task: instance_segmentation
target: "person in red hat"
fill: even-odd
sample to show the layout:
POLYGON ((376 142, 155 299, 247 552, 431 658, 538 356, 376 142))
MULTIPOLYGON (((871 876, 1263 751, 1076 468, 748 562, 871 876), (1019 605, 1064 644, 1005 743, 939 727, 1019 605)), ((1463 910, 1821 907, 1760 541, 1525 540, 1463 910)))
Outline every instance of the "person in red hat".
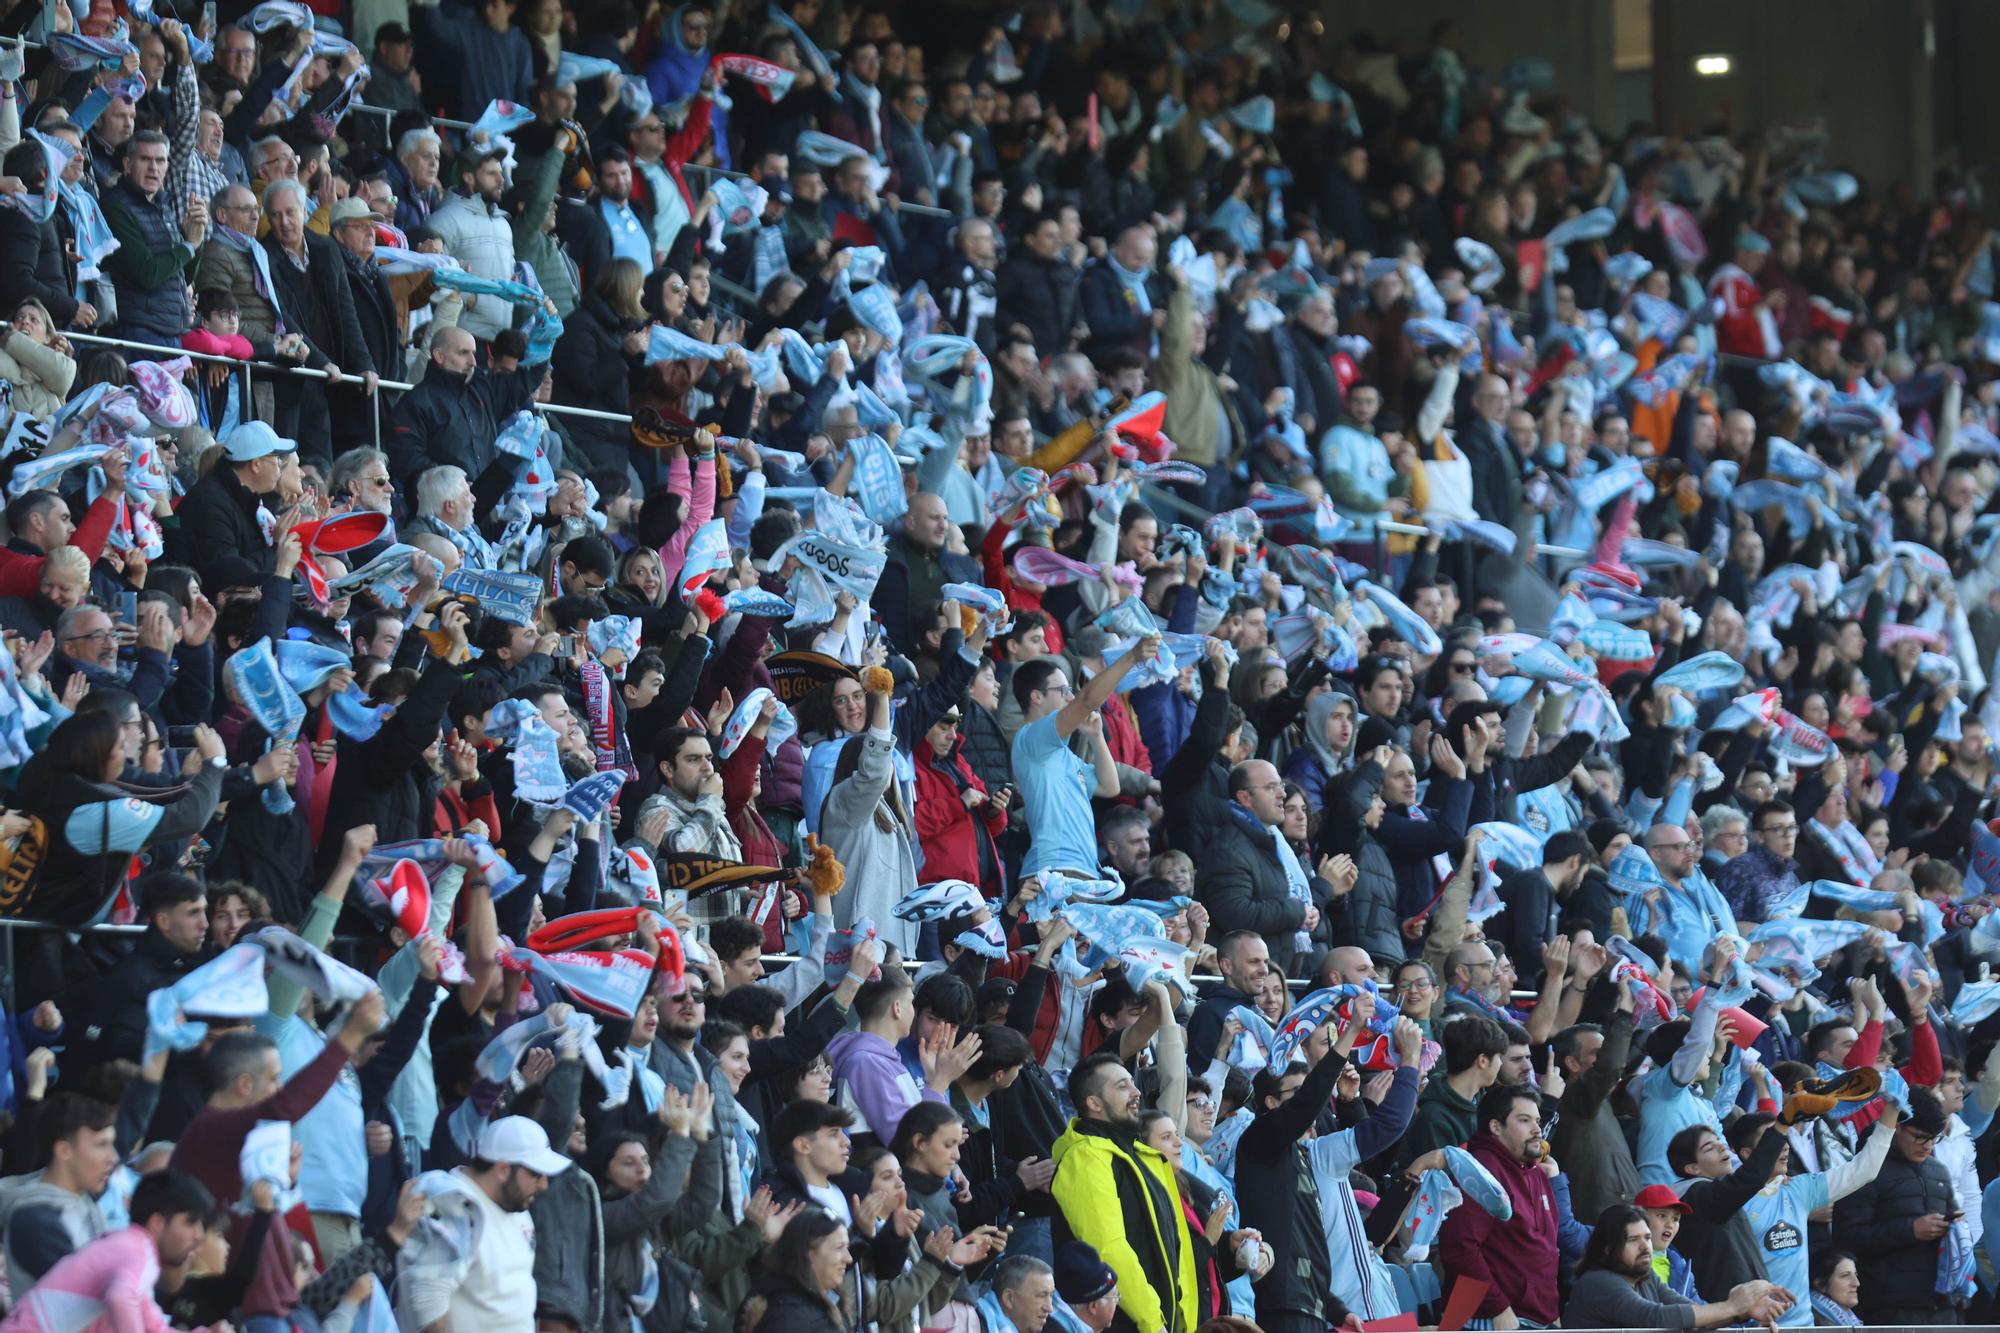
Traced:
POLYGON ((1652 1235, 1652 1268, 1659 1280, 1671 1290, 1698 1305, 1704 1302, 1696 1286, 1689 1261, 1671 1246, 1684 1217, 1693 1210, 1668 1185, 1647 1185, 1634 1196, 1633 1203, 1643 1214, 1652 1235))

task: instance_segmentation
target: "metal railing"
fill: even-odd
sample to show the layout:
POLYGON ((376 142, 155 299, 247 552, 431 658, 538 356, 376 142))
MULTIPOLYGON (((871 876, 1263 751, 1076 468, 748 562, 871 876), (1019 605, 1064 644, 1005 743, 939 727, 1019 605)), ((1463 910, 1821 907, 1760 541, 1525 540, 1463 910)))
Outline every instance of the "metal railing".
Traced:
MULTIPOLYGON (((226 365, 243 376, 245 403, 249 402, 253 372, 273 376, 280 374, 331 383, 331 376, 325 371, 303 366, 287 366, 242 361, 234 358, 134 340, 71 332, 63 335, 72 342, 123 350, 145 352, 158 359, 185 357, 198 362, 226 365)), ((539 413, 605 421, 629 425, 632 419, 629 415, 565 404, 530 402, 526 407, 539 413)), ((376 389, 396 393, 412 391, 418 384, 378 377, 376 389)), ((375 438, 378 448, 381 440, 381 405, 379 392, 369 396, 375 438)), ((343 373, 339 383, 360 385, 359 375, 343 373)))
MULTIPOLYGON (((94 925, 72 926, 32 918, 0 918, 0 995, 8 1012, 17 1012, 15 989, 16 973, 16 930, 39 934, 58 933, 77 938, 87 935, 101 937, 138 937, 148 928, 142 924, 99 923, 94 925)), ((329 939, 329 951, 345 952, 351 957, 363 957, 368 950, 379 948, 386 936, 344 935, 329 939)), ((768 953, 760 957, 767 966, 787 966, 802 961, 800 954, 768 953)), ((1315 988, 1316 983, 1305 979, 1287 979, 1287 988, 1296 994, 1315 988)), ((1217 984, 1224 980, 1220 975, 1196 973, 1191 979, 1200 985, 1217 984)), ((1516 990, 1509 997, 1516 1002, 1531 1002, 1537 997, 1534 991, 1516 990)))

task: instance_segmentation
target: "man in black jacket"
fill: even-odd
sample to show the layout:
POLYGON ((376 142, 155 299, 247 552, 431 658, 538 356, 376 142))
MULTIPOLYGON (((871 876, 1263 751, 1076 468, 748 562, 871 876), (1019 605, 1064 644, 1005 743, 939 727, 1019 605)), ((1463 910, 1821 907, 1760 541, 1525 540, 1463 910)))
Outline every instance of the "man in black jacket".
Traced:
MULTIPOLYGON (((346 284, 362 345, 371 364, 387 378, 401 379, 402 339, 396 301, 374 258, 376 239, 374 213, 364 200, 350 198, 334 204, 329 228, 342 259, 346 284)), ((340 413, 335 429, 336 440, 346 447, 361 445, 375 436, 366 412, 340 413)))
POLYGON ((351 391, 340 388, 347 376, 360 376, 362 394, 372 395, 378 377, 356 317, 342 254, 332 243, 307 229, 309 202, 303 186, 294 179, 280 179, 265 190, 264 207, 271 229, 263 240, 274 301, 290 330, 301 334, 307 345, 306 365, 328 375, 324 382, 287 376, 280 378, 276 400, 280 427, 287 425, 289 403, 302 455, 330 470, 332 453, 329 406, 340 405, 344 415, 358 416, 376 409, 374 404, 355 401, 351 391))
POLYGON ((1936 1094, 1925 1088, 1910 1089, 1910 1114, 1897 1126, 1889 1152, 1874 1181, 1836 1203, 1833 1229, 1836 1243, 1856 1254, 1863 1285, 1861 1314, 1866 1323, 1930 1325, 1960 1322, 1949 1300, 1935 1292, 1940 1246, 1958 1212, 1949 1172, 1932 1156, 1935 1144, 1949 1126, 1936 1094))
POLYGON ((452 464, 462 467, 473 486, 478 512, 487 512, 514 480, 518 462, 495 447, 501 423, 528 404, 545 373, 545 367, 497 373, 477 369, 473 337, 460 328, 441 329, 432 340, 430 366, 422 381, 398 402, 384 439, 392 476, 402 495, 414 495, 418 474, 434 464, 452 464))
MULTIPOLYGON (((1232 1009, 1239 1007, 1255 1008, 1257 993, 1271 969, 1270 951, 1263 936, 1252 930, 1234 930, 1223 935, 1215 942, 1222 982, 1206 984, 1201 988, 1201 998, 1188 1023, 1187 1039, 1189 1072, 1200 1073, 1213 1061, 1228 1062, 1225 1040, 1233 1042, 1235 1034, 1228 1026, 1232 1009)), ((1219 1071, 1210 1070, 1208 1077, 1219 1083, 1219 1071)))
POLYGON ((1260 1234, 1275 1262, 1255 1281, 1258 1325, 1268 1329, 1322 1328, 1345 1323, 1349 1313, 1332 1294, 1336 1275, 1319 1196, 1360 1164, 1394 1144, 1410 1122, 1420 1077, 1416 1066, 1423 1038, 1413 1021, 1397 1021, 1395 1038, 1400 1064, 1391 1088, 1378 1107, 1355 1128, 1320 1137, 1308 1138, 1349 1062, 1353 1046, 1366 1033, 1374 1012, 1373 998, 1363 994, 1352 1005, 1347 1023, 1324 1025, 1300 1047, 1307 1054, 1330 1037, 1330 1043, 1297 1090, 1274 1107, 1263 1110, 1243 1132, 1236 1149, 1236 1182, 1244 1226, 1260 1234))
POLYGON ((202 961, 207 933, 206 891, 198 879, 168 870, 150 875, 139 886, 140 909, 147 927, 130 954, 104 976, 96 989, 96 1004, 83 1033, 87 1065, 114 1059, 139 1060, 147 1025, 145 998, 153 991, 173 985, 202 961))
POLYGON ((223 443, 223 455, 211 472, 195 484, 177 511, 178 526, 166 530, 169 559, 194 567, 208 583, 208 573, 217 561, 232 556, 246 559, 258 574, 269 574, 275 569, 275 516, 266 499, 276 491, 286 456, 296 452, 297 445, 262 422, 252 421, 235 426, 223 443))
POLYGON ((1023 235, 1023 244, 1010 253, 997 272, 996 303, 1007 321, 1024 324, 1030 330, 1036 347, 1053 351, 1065 347, 1076 321, 1078 271, 1062 259, 1061 221, 1051 213, 1037 217, 1023 235))
POLYGON ((1515 959, 1522 987, 1538 991, 1542 974, 1541 949, 1552 939, 1559 906, 1575 892, 1593 861, 1589 840, 1581 832, 1570 830, 1553 834, 1544 846, 1540 865, 1519 868, 1499 886, 1499 895, 1506 908, 1502 921, 1486 930, 1487 939, 1505 942, 1509 958, 1515 959))
MULTIPOLYGON (((1283 838, 1284 784, 1273 764, 1253 759, 1231 769, 1228 782, 1229 816, 1202 858, 1196 874, 1195 896, 1208 907, 1215 927, 1222 931, 1251 930, 1265 937, 1273 963, 1288 975, 1310 950, 1308 935, 1319 923, 1320 909, 1311 899, 1311 877, 1283 838)), ((1323 876, 1333 882, 1336 873, 1348 873, 1347 888, 1352 886, 1351 861, 1344 872, 1329 871, 1323 876)))
POLYGON ((1205 647, 1206 661, 1198 666, 1204 689, 1187 736, 1159 775, 1167 825, 1175 830, 1177 843, 1185 830, 1187 845, 1199 847, 1211 844, 1228 818, 1227 784, 1230 765, 1248 757, 1251 746, 1241 743, 1245 725, 1241 711, 1229 699, 1230 665, 1219 640, 1210 639, 1205 647))
POLYGON ((1667 1163, 1678 1179, 1691 1180, 1682 1191, 1682 1199, 1691 1210, 1673 1244, 1688 1258, 1698 1291, 1727 1292, 1743 1282, 1767 1278, 1759 1245, 1743 1212, 1744 1207, 1770 1180, 1786 1144, 1783 1135, 1764 1134, 1748 1157, 1732 1170, 1728 1145, 1705 1124, 1696 1124, 1676 1135, 1667 1148, 1667 1163))

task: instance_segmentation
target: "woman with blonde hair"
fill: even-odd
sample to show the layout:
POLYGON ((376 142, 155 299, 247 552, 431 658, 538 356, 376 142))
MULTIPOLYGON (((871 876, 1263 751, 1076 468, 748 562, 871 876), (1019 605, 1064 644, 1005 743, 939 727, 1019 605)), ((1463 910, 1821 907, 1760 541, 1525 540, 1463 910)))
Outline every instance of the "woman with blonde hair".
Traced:
POLYGON ((53 414, 62 407, 76 378, 77 364, 70 343, 58 332, 54 321, 41 301, 31 298, 21 301, 10 314, 8 327, 0 338, 0 377, 12 386, 14 408, 42 418, 53 414))
MULTIPOLYGON (((558 402, 584 404, 608 412, 623 414, 630 412, 631 389, 646 378, 647 322, 640 295, 645 274, 636 261, 620 258, 605 266, 567 319, 553 353, 553 399, 558 402)), ((572 441, 594 466, 624 470, 631 441, 630 430, 621 424, 579 417, 569 423, 572 441)))
POLYGON ((18 633, 28 642, 37 639, 45 632, 52 632, 64 612, 83 603, 89 594, 91 561, 79 548, 65 545, 50 551, 41 569, 36 596, 0 598, 0 626, 18 633))

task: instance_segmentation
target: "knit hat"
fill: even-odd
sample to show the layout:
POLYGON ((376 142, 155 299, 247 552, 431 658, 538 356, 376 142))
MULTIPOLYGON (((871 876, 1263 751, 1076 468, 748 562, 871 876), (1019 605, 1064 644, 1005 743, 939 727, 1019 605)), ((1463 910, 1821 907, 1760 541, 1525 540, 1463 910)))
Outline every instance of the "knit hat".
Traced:
POLYGON ((1094 1248, 1081 1242, 1071 1241, 1056 1248, 1053 1265, 1056 1291, 1065 1303, 1073 1308, 1089 1304, 1109 1294, 1116 1287, 1116 1276, 1094 1248))

